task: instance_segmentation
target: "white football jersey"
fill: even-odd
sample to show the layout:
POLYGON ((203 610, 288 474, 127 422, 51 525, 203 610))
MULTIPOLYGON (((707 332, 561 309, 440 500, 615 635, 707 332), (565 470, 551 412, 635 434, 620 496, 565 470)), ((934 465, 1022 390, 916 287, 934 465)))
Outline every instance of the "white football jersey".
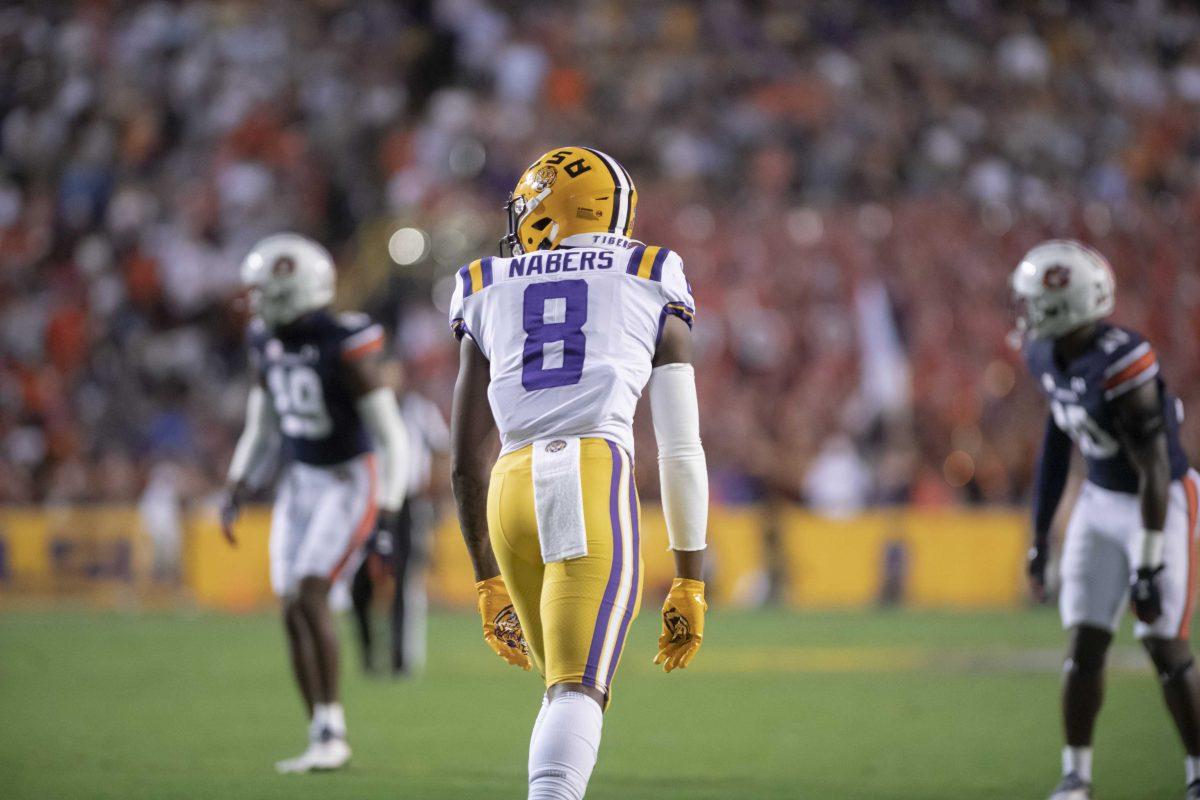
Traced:
POLYGON ((512 452, 540 439, 561 435, 607 438, 633 452, 632 422, 637 401, 651 374, 653 358, 667 315, 676 315, 692 325, 694 304, 680 257, 672 251, 609 234, 582 234, 555 250, 534 252, 511 258, 487 257, 460 268, 450 306, 450 324, 457 337, 470 336, 490 363, 489 401, 502 440, 502 453, 512 452))

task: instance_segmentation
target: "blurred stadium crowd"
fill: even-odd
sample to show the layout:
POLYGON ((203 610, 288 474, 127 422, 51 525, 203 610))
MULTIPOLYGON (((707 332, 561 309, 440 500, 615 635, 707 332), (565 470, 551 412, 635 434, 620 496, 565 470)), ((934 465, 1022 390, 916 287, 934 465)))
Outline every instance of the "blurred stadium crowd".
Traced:
MULTIPOLYGON (((1200 127, 1200 13, 1158 2, 902 2, 500 2, 496 0, 80 1, 7 4, 0 12, 0 502, 128 501, 156 489, 199 498, 219 485, 240 425, 246 388, 237 264, 258 236, 289 228, 329 244, 341 268, 340 305, 366 309, 390 324, 409 379, 446 408, 457 357, 444 317, 449 274, 462 262, 492 251, 503 226, 501 204, 519 172, 541 151, 563 142, 595 145, 622 160, 639 183, 636 237, 680 251, 695 290, 704 433, 719 499, 801 499, 833 511, 889 502, 1014 502, 1026 492, 1045 414, 1008 344, 1007 275, 1024 249, 1048 235, 1076 235, 1106 252, 1119 275, 1118 320, 1144 329, 1160 350, 1168 379, 1188 403, 1200 398, 1200 127)), ((1200 445, 1200 425, 1186 425, 1187 442, 1200 445)))

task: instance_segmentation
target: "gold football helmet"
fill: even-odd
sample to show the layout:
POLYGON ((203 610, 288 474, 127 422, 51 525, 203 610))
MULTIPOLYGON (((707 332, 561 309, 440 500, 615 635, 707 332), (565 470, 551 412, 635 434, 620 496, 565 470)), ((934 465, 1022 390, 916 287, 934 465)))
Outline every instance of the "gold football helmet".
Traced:
POLYGON ((581 233, 610 233, 628 237, 631 233, 637 199, 636 189, 627 171, 612 157, 593 149, 581 147, 564 147, 549 151, 532 164, 524 173, 507 201, 508 233, 500 242, 501 255, 509 256, 558 247, 566 237, 581 233))

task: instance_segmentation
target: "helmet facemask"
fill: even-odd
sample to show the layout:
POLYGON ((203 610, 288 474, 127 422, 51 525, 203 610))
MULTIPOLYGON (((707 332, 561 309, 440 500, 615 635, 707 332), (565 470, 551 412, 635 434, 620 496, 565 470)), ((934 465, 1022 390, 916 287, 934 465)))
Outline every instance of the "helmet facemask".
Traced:
POLYGON ((543 200, 550 195, 551 189, 547 187, 531 198, 527 199, 522 195, 511 192, 504 207, 507 219, 507 234, 499 241, 500 256, 507 257, 525 254, 530 251, 552 248, 557 230, 557 226, 550 217, 544 217, 527 226, 534 231, 547 234, 527 250, 525 244, 521 240, 521 229, 530 215, 541 205, 543 200))
POLYGON ((268 326, 273 328, 289 324, 298 316, 295 299, 296 289, 293 281, 284 281, 276 279, 252 286, 248 293, 250 307, 268 326))
POLYGON ((1014 322, 1013 334, 1019 342, 1060 336, 1072 327, 1070 303, 1067 298, 1059 296, 1031 296, 1015 290, 1011 299, 1012 315, 1014 322))

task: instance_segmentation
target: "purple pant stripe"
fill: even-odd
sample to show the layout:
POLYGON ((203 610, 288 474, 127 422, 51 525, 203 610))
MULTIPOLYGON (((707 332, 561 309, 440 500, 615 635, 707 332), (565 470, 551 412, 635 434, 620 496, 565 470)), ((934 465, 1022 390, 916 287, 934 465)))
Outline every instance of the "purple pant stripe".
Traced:
POLYGON ((584 685, 596 687, 598 667, 619 582, 622 566, 621 529, 619 512, 620 506, 620 483, 623 467, 621 456, 617 446, 611 442, 607 442, 610 448, 612 459, 612 476, 610 492, 610 521, 613 544, 613 558, 605 593, 599 608, 587 659, 583 681, 584 685))
POLYGON ((640 548, 637 495, 634 477, 631 470, 628 500, 632 531, 632 550, 631 554, 633 570, 632 580, 627 597, 625 598, 626 604, 613 655, 607 673, 606 688, 611 686, 624 644, 626 633, 634 615, 640 579, 640 548))

